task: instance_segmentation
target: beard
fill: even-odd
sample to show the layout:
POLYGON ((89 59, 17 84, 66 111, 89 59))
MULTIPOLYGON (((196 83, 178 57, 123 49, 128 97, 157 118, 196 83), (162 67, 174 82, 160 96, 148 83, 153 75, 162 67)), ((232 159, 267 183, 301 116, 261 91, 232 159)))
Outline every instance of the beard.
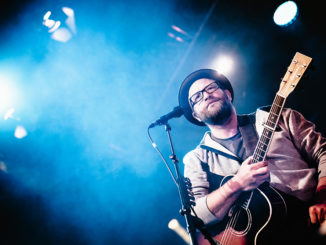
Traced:
POLYGON ((229 119, 233 112, 232 103, 228 100, 226 94, 220 101, 220 105, 218 108, 214 108, 214 110, 207 110, 203 112, 198 115, 201 120, 206 124, 211 125, 224 125, 227 120, 229 119))

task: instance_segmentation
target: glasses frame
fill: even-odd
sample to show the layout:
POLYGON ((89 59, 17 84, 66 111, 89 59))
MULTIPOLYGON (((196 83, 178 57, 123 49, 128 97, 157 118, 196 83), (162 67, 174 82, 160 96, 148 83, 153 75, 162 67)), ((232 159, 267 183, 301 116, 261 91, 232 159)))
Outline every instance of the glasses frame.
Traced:
POLYGON ((203 98, 204 97, 203 94, 204 90, 207 94, 211 94, 220 88, 221 88, 218 82, 219 81, 215 81, 211 83, 206 86, 201 90, 195 93, 188 99, 189 103, 191 106, 193 108, 195 104, 199 103, 203 98), (217 84, 216 89, 215 89, 212 91, 207 91, 207 88, 213 84, 217 84), (196 101, 192 101, 193 96, 194 96, 199 93, 201 98, 196 101))

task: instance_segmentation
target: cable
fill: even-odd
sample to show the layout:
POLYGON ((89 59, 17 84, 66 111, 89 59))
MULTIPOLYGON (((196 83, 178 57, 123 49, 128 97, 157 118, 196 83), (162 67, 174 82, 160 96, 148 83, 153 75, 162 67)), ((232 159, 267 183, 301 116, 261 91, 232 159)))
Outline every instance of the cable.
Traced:
POLYGON ((178 184, 175 178, 175 177, 172 172, 167 162, 162 154, 155 143, 152 139, 150 135, 149 129, 151 128, 149 127, 148 127, 147 131, 149 139, 150 139, 152 145, 157 152, 158 152, 167 168, 168 168, 168 172, 169 171, 172 178, 177 187, 178 187, 178 184))

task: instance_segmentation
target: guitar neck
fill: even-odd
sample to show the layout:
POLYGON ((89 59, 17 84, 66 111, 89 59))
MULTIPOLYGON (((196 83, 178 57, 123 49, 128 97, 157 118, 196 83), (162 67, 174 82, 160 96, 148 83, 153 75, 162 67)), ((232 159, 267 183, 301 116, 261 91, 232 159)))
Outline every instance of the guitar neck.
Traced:
POLYGON ((276 128, 283 108, 286 100, 286 98, 281 96, 278 93, 274 99, 273 103, 269 112, 268 118, 266 122, 263 126, 264 128, 262 134, 259 139, 254 152, 252 162, 253 163, 259 162, 264 160, 266 156, 268 148, 269 147, 272 136, 276 128))
POLYGON ((262 134, 254 151, 252 163, 259 162, 265 160, 266 154, 273 134, 277 126, 278 121, 285 103, 287 97, 294 89, 302 77, 303 74, 306 70, 312 59, 309 57, 298 52, 297 51, 281 82, 279 91, 277 93, 269 113, 267 121, 264 125, 263 124, 264 128, 262 134))

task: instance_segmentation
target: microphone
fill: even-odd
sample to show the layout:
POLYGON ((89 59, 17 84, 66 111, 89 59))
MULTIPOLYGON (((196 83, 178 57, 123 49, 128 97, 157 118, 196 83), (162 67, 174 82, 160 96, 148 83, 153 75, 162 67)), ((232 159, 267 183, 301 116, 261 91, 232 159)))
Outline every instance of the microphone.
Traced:
POLYGON ((156 125, 160 125, 164 124, 169 120, 173 118, 181 117, 184 113, 184 111, 182 107, 180 106, 176 106, 178 107, 174 107, 174 109, 170 112, 165 115, 164 115, 157 120, 151 124, 150 124, 149 128, 152 128, 156 126, 156 125))

